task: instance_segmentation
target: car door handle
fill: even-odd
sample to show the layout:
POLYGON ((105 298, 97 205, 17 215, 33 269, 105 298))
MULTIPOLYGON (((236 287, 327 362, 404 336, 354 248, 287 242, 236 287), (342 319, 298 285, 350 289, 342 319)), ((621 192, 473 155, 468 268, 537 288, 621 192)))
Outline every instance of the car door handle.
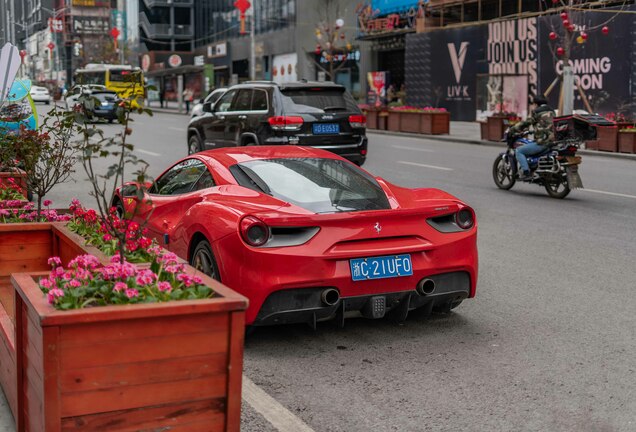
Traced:
POLYGON ((239 115, 238 118, 242 120, 246 120, 247 119, 247 115, 239 115))

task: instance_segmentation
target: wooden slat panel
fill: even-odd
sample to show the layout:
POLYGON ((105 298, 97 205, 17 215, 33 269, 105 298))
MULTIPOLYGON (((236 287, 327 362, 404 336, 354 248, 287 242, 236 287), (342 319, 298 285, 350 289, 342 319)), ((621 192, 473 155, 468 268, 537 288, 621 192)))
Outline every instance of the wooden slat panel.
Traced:
POLYGON ((190 357, 211 354, 218 354, 227 352, 228 346, 224 331, 213 331, 205 333, 178 335, 133 340, 115 341, 108 341, 104 343, 83 346, 61 347, 60 356, 62 367, 66 369, 80 368, 121 364, 131 362, 132 358, 136 361, 148 361, 182 357, 190 357))
POLYGON ((42 342, 44 353, 44 358, 42 367, 44 378, 43 399, 45 402, 44 410, 45 426, 45 432, 61 432, 61 397, 59 389, 58 376, 60 369, 60 364, 58 356, 59 352, 58 346, 60 329, 57 327, 47 327, 42 330, 42 342))
POLYGON ((16 417, 17 408, 16 365, 16 359, 14 335, 14 325, 4 311, 0 309, 0 382, 14 418, 16 417))
POLYGON ((230 313, 230 331, 228 335, 230 347, 229 354, 229 374, 227 392, 228 396, 227 419, 227 431, 231 431, 240 432, 242 379, 245 319, 245 313, 241 311, 230 313))
POLYGON ((41 389, 36 388, 33 382, 27 379, 23 382, 25 403, 24 410, 24 418, 26 421, 26 430, 34 431, 44 431, 44 410, 41 395, 41 389))
POLYGON ((43 251, 38 255, 34 255, 32 259, 16 260, 4 260, 0 262, 0 272, 5 274, 18 273, 25 273, 45 271, 50 270, 47 261, 51 254, 43 251))
MULTIPOLYGON (((71 432, 80 430, 107 431, 130 432, 142 430, 162 430, 166 429, 171 431, 176 427, 197 423, 207 425, 206 431, 221 430, 224 423, 224 415, 225 405, 223 399, 210 399, 200 401, 166 405, 157 407, 118 411, 78 417, 64 418, 62 422, 62 430, 71 432)), ((188 431, 197 429, 184 429, 188 431)))
POLYGON ((170 428, 170 432, 215 432, 228 431, 225 427, 225 423, 220 421, 211 423, 206 421, 200 422, 186 424, 182 425, 178 425, 173 428, 170 428))
POLYGON ((206 314, 202 315, 179 316, 170 318, 136 319, 64 326, 61 336, 61 343, 63 347, 83 346, 112 341, 137 340, 141 338, 159 337, 192 333, 201 333, 211 329, 223 331, 228 328, 228 314, 206 314))
POLYGON ((8 276, 0 276, 0 306, 2 309, 13 322, 15 318, 15 309, 14 290, 11 284, 8 276))
POLYGON ((218 375, 223 375, 227 373, 227 355, 224 353, 197 357, 179 358, 160 360, 150 362, 132 363, 79 369, 75 368, 62 370, 60 376, 60 392, 65 393, 99 390, 121 386, 128 386, 166 382, 174 382, 218 375))
POLYGON ((146 407, 190 401, 225 397, 227 376, 221 375, 192 380, 124 387, 92 392, 82 392, 61 395, 61 409, 62 417, 75 417, 95 413, 96 411, 105 412, 146 407))
POLYGON ((0 244, 4 245, 8 245, 12 244, 16 245, 31 244, 51 244, 52 240, 52 235, 50 226, 43 225, 40 229, 32 231, 20 228, 17 231, 15 227, 10 231, 0 231, 0 244))
POLYGON ((7 260, 19 260, 28 259, 34 256, 40 256, 46 254, 51 254, 51 242, 37 243, 39 242, 33 243, 29 241, 29 242, 17 244, 5 243, 0 243, 0 262, 7 260))

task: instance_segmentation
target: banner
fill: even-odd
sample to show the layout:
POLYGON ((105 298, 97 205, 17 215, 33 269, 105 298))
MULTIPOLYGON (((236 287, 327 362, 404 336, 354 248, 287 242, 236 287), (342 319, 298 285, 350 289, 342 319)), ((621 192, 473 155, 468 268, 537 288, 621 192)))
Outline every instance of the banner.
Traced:
POLYGON ((386 98, 386 93, 389 83, 388 72, 383 71, 367 72, 367 78, 369 90, 367 97, 367 103, 370 105, 378 106, 382 105, 386 98))

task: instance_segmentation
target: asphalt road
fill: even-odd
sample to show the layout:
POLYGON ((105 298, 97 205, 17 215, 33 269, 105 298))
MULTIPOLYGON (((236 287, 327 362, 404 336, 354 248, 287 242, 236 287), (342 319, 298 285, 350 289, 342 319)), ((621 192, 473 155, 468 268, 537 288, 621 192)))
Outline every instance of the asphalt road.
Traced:
MULTIPOLYGON (((325 322, 315 331, 304 325, 261 328, 246 339, 244 375, 258 388, 283 406, 270 417, 261 405, 244 402, 243 431, 299 430, 297 422, 285 429, 276 414, 286 413, 315 431, 585 431, 636 431, 636 276, 636 161, 585 156, 580 172, 586 189, 576 191, 564 200, 552 199, 538 186, 518 185, 511 191, 498 191, 491 178, 491 166, 500 148, 371 134, 367 170, 392 182, 409 187, 437 187, 454 194, 475 208, 479 223, 480 276, 476 298, 465 302, 450 315, 436 315, 427 319, 412 317, 403 326, 384 320, 350 319, 343 330, 325 322)), ((132 137, 140 156, 151 162, 151 173, 157 175, 172 161, 187 154, 184 133, 187 117, 162 113, 153 118, 137 118, 132 137)), ((78 182, 60 186, 50 196, 56 203, 67 203, 75 195, 90 205, 83 174, 77 173, 78 182)), ((104 125, 111 133, 117 127, 104 125)))

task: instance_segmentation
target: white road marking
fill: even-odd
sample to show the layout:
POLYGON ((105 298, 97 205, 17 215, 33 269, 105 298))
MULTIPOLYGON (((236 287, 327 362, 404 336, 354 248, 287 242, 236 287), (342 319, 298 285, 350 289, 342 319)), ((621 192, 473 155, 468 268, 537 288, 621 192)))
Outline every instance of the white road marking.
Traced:
POLYGON ((161 157, 162 155, 158 153, 141 149, 134 149, 135 152, 139 152, 140 153, 145 154, 156 157, 161 157))
POLYGON ((610 192, 594 190, 590 189, 581 189, 582 191, 587 192, 602 194, 619 197, 636 199, 636 196, 632 195, 623 194, 610 192))
POLYGON ((269 422, 280 432, 315 432, 309 426, 265 392, 248 378, 243 374, 242 396, 245 401, 269 422))
POLYGON ((453 171, 453 169, 449 168, 436 166, 423 164, 405 161, 399 161, 396 163, 402 164, 415 166, 427 168, 436 169, 446 171, 453 171))
POLYGON ((392 147, 397 149, 401 149, 414 151, 429 152, 434 152, 434 150, 423 148, 416 148, 404 146, 397 145, 393 145, 392 147))
POLYGON ((182 132, 184 132, 184 128, 182 127, 168 127, 168 129, 177 131, 182 132))

